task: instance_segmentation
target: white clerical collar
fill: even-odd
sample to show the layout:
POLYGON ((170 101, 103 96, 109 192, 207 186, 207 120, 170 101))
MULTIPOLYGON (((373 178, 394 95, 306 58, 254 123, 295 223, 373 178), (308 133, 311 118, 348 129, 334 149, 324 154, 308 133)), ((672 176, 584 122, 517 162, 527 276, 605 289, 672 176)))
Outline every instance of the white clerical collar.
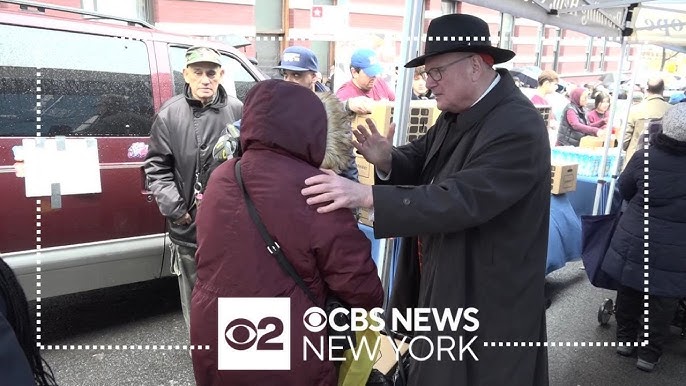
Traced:
POLYGON ((472 107, 482 99, 496 86, 499 81, 501 77, 499 74, 499 73, 496 72, 496 77, 485 92, 481 95, 481 97, 470 106, 470 108, 472 107))

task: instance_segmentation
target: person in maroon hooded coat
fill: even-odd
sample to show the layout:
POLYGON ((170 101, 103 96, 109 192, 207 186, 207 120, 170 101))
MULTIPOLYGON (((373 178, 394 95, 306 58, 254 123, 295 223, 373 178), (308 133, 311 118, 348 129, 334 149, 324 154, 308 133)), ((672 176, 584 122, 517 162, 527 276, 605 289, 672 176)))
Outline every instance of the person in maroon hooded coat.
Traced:
POLYGON ((316 342, 326 330, 315 334, 305 329, 302 318, 306 310, 314 306, 305 293, 268 252, 264 242, 251 219, 235 177, 235 162, 240 160, 244 185, 267 229, 318 301, 322 307, 328 294, 333 294, 351 307, 361 307, 369 310, 382 305, 383 291, 371 253, 371 243, 358 228, 351 210, 343 209, 322 215, 316 212, 317 208, 308 206, 300 192, 306 178, 322 173, 318 168, 324 160, 327 142, 327 114, 324 106, 316 94, 301 86, 280 80, 266 80, 255 85, 248 93, 244 105, 240 139, 243 154, 220 165, 211 176, 197 217, 198 250, 196 255, 197 279, 193 292, 191 314, 191 344, 196 345, 209 345, 211 350, 194 350, 192 355, 196 383, 201 386, 238 385, 337 385, 335 365, 311 355, 307 362, 303 361, 303 335, 316 342), (276 371, 218 370, 217 301, 218 297, 291 297, 291 371, 276 371))

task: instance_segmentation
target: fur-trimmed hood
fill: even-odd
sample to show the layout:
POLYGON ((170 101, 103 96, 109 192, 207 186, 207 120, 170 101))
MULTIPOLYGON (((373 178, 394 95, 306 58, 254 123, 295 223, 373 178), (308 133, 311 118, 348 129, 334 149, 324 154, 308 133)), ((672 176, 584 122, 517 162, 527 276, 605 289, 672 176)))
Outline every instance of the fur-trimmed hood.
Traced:
POLYGON ((351 118, 346 112, 341 101, 332 92, 317 92, 316 94, 320 99, 324 105, 326 111, 328 124, 327 131, 326 151, 321 167, 333 170, 336 174, 340 174, 348 168, 354 158, 353 153, 352 137, 351 118))

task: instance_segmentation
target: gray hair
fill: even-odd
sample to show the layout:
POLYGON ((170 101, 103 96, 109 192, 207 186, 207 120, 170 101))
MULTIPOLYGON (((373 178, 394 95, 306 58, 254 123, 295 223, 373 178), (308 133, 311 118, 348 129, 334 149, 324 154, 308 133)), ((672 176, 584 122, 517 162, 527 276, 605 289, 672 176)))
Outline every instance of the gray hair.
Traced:
POLYGON ((686 102, 682 102, 670 107, 665 114, 662 121, 663 127, 663 133, 673 139, 686 142, 686 102))

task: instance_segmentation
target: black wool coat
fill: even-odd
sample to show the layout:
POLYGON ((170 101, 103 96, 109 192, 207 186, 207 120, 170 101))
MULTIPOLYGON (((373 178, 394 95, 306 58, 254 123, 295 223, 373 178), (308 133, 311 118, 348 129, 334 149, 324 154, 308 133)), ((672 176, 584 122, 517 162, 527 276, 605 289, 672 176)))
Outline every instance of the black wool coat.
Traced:
MULTIPOLYGON (((547 130, 541 115, 515 85, 509 72, 499 69, 501 78, 495 88, 469 110, 460 114, 442 113, 435 125, 422 137, 393 151, 390 179, 373 187, 375 218, 374 231, 376 237, 404 237, 394 280, 391 307, 428 307, 445 308, 474 307, 478 309, 479 329, 471 335, 460 328, 455 332, 413 332, 432 340, 435 354, 428 360, 411 362, 409 385, 489 385, 548 385, 547 349, 534 344, 546 340, 544 288, 550 203, 550 148, 547 130), (459 349, 452 350, 457 361, 448 358, 444 351, 439 362, 436 351, 438 335, 450 334, 456 339, 478 337, 471 346, 480 361, 468 355, 459 360, 459 349), (521 347, 484 347, 489 342, 515 342, 521 347), (418 239, 422 248, 421 269, 418 256, 418 239), (452 143, 455 149, 440 148, 452 143), (442 154, 438 162, 433 159, 442 154)), ((431 346, 424 340, 417 340, 413 348, 419 358, 429 354, 431 346)))
POLYGON ((645 253, 644 243, 648 242, 649 273, 649 293, 656 296, 671 297, 686 297, 686 142, 679 142, 663 134, 657 134, 652 140, 647 154, 649 163, 645 165, 646 156, 645 151, 636 151, 620 176, 618 184, 621 196, 628 204, 618 224, 603 262, 602 269, 624 285, 640 291, 644 291, 645 253), (648 217, 644 217, 646 201, 645 188, 645 166, 648 166, 648 193, 647 197, 648 217), (648 240, 644 238, 647 218, 648 240))

